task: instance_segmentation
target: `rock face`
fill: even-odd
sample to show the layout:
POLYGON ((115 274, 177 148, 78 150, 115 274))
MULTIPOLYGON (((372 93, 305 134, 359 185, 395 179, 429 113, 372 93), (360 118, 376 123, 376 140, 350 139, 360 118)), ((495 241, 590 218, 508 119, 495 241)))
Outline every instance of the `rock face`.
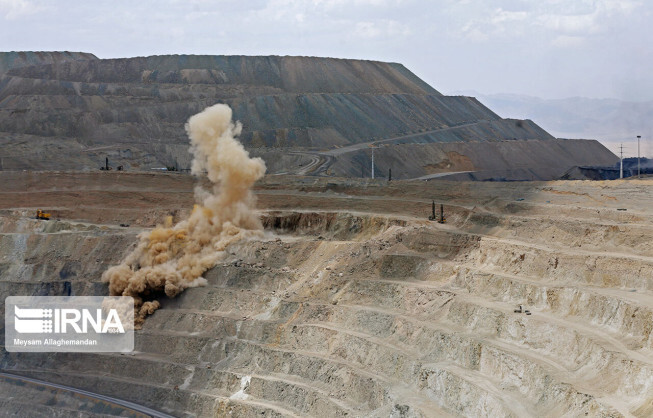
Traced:
POLYGON ((0 162, 0 169, 71 169, 96 170, 108 156, 112 165, 134 170, 165 166, 188 167, 190 161, 184 125, 188 117, 217 102, 228 103, 244 127, 241 140, 253 153, 267 158, 270 171, 318 175, 361 176, 371 164, 366 161, 371 146, 386 145, 387 162, 380 160, 379 171, 394 168, 397 178, 410 178, 433 174, 428 167, 448 164, 443 155, 450 151, 466 156, 465 143, 478 143, 481 150, 490 142, 519 141, 515 160, 472 161, 471 170, 459 170, 455 167, 450 171, 479 171, 499 167, 497 177, 523 167, 529 173, 526 178, 552 178, 575 165, 602 165, 614 163, 616 157, 596 142, 585 142, 570 148, 567 142, 555 147, 535 146, 535 141, 553 141, 553 137, 532 122, 503 119, 471 97, 442 95, 400 64, 312 57, 162 56, 100 60, 89 54, 55 53, 0 53, 0 143, 5 151, 0 162), (534 152, 550 161, 559 161, 547 170, 540 170, 523 159, 534 152), (417 166, 410 159, 410 153, 424 157, 417 166), (561 152, 571 157, 560 161, 555 157, 561 152))

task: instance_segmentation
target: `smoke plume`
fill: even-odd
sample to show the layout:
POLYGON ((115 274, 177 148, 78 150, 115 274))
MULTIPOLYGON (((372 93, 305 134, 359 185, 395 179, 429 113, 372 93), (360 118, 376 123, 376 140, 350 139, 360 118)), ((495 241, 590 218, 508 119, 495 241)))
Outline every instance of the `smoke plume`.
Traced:
POLYGON ((206 281, 201 275, 222 258, 226 247, 237 240, 262 234, 262 224, 254 211, 255 199, 251 191, 252 185, 265 174, 265 162, 259 158, 250 158, 248 153, 235 138, 241 131, 241 123, 232 123, 232 112, 229 106, 218 103, 191 117, 186 125, 186 130, 190 139, 190 150, 194 157, 190 171, 196 176, 206 175, 212 184, 210 191, 196 186, 195 193, 196 204, 188 219, 174 225, 168 224, 140 234, 137 246, 119 265, 110 268, 101 276, 109 285, 110 295, 134 296, 136 306, 135 317, 136 326, 140 326, 146 317, 161 306, 155 298, 163 293, 169 297, 174 297, 187 288, 205 285, 206 281))

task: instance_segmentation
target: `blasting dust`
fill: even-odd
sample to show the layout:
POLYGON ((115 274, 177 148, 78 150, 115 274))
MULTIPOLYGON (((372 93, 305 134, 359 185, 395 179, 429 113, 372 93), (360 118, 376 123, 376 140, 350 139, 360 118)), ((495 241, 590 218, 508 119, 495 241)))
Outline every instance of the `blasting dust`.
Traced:
POLYGON ((201 286, 207 283, 201 275, 223 257, 225 248, 230 244, 241 239, 263 235, 262 223, 254 211, 255 200, 250 187, 265 174, 265 162, 259 158, 250 158, 248 153, 236 138, 241 132, 242 124, 232 122, 232 112, 229 106, 218 103, 191 117, 185 127, 191 142, 190 150, 194 157, 191 168, 192 174, 199 177, 206 175, 212 184, 209 190, 197 186, 195 190, 196 205, 188 218, 174 225, 168 224, 140 234, 136 248, 118 265, 109 268, 102 276, 103 281, 108 282, 111 295, 133 296, 135 300, 135 325, 140 328, 146 316, 152 314, 161 304, 155 299, 163 293, 169 297, 174 297, 187 288, 201 286))

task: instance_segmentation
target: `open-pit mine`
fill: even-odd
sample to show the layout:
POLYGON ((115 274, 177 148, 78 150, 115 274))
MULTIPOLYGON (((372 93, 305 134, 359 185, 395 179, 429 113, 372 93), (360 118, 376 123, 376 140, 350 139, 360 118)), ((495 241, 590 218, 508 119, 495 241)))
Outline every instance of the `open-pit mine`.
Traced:
MULTIPOLYGON (((160 298, 161 306, 138 330, 133 354, 2 353, 2 371, 68 386, 132 402, 175 416, 649 416, 653 411, 653 287, 653 200, 650 193, 651 181, 498 183, 476 182, 397 182, 281 176, 267 176, 254 187, 264 234, 231 244, 217 265, 205 272, 206 286, 189 288, 174 299, 160 298), (433 201, 444 204, 446 224, 428 220, 433 201)), ((101 274, 131 251, 138 235, 168 216, 183 220, 193 206, 193 177, 181 174, 1 172, 0 262, 2 300, 8 295, 107 295, 101 274), (52 208, 52 221, 33 219, 33 206, 52 208)), ((76 409, 88 414, 125 414, 126 409, 58 390, 3 378, 2 409, 26 416, 63 416, 76 409)))
POLYGON ((0 416, 309 417, 432 417, 455 416, 528 417, 652 417, 653 413, 653 180, 561 181, 559 177, 585 166, 612 166, 618 158, 596 141, 556 139, 530 120, 503 119, 472 97, 442 95, 400 64, 305 57, 166 56, 105 60, 84 53, 0 53, 0 309, 8 296, 132 296, 136 302, 135 348, 121 352, 47 353, 16 352, 3 345, 0 354, 0 416))

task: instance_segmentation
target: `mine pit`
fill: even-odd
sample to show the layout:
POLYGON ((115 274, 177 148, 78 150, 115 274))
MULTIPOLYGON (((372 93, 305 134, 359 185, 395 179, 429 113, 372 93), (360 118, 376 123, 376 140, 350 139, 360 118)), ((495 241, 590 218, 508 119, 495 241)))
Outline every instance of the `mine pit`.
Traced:
POLYGON ((614 165, 617 157, 597 141, 555 138, 530 120, 503 119, 472 97, 442 95, 400 64, 310 57, 168 56, 104 60, 87 53, 0 53, 0 133, 5 134, 0 162, 0 310, 8 296, 130 296, 137 304, 133 352, 42 353, 0 351, 0 415, 63 416, 67 415, 216 417, 433 417, 460 416, 553 417, 565 416, 647 417, 653 412, 653 180, 632 178, 612 181, 555 180, 563 174, 583 176, 579 166, 614 165))
MULTIPOLYGON (((651 215, 640 211, 635 219, 620 219, 616 208, 624 202, 606 202, 604 219, 590 216, 593 199, 571 219, 562 221, 552 216, 558 209, 531 197, 532 210, 509 211, 510 197, 494 200, 461 194, 454 205, 483 208, 484 216, 463 215, 444 225, 429 221, 430 201, 424 200, 422 216, 399 216, 394 212, 374 213, 362 202, 359 212, 323 210, 310 204, 298 211, 284 209, 285 199, 269 200, 259 214, 264 234, 230 244, 217 264, 202 275, 206 285, 187 289, 175 298, 160 297, 161 308, 145 320, 132 355, 102 354, 52 354, 40 356, 4 352, 1 367, 12 373, 81 388, 92 388, 120 399, 135 400, 172 415, 230 413, 248 416, 262 413, 289 416, 385 416, 402 411, 415 416, 495 414, 513 416, 553 416, 566 415, 645 416, 653 388, 652 290, 653 261, 645 238, 653 228, 651 215), (556 238, 542 238, 551 230, 556 238)), ((21 212, 3 211, 0 215, 0 262, 2 299, 16 292, 44 295, 106 295, 108 285, 100 280, 102 272, 122 259, 146 228, 74 219, 38 221, 21 212)), ((406 184, 406 200, 425 185, 406 184)), ((284 192, 296 199, 306 192, 290 187, 284 192)), ((609 186, 612 195, 629 192, 609 186)), ((494 185, 487 193, 499 194, 502 188, 494 185)), ((342 188, 356 199, 356 188, 342 188)), ((565 184, 551 184, 554 189, 567 190, 565 184)), ((591 194, 593 184, 582 185, 591 194)))

